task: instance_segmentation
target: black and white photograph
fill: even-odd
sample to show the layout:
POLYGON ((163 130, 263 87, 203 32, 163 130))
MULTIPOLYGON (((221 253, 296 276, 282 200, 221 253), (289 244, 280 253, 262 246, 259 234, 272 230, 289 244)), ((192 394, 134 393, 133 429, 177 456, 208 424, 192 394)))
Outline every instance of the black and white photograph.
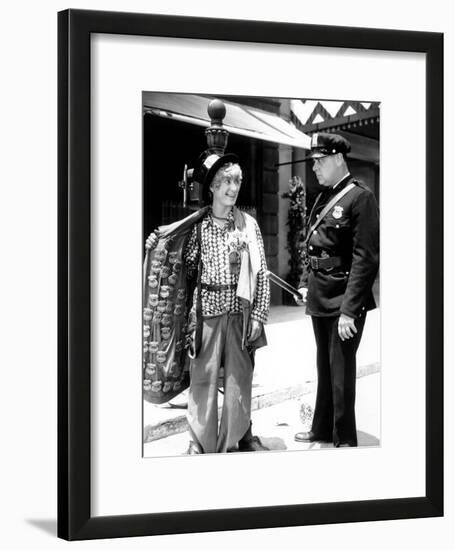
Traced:
POLYGON ((346 447, 377 447, 381 445, 380 276, 380 102, 357 98, 338 100, 183 94, 148 91, 142 93, 143 125, 143 368, 143 458, 216 453, 307 451, 332 451, 346 447))

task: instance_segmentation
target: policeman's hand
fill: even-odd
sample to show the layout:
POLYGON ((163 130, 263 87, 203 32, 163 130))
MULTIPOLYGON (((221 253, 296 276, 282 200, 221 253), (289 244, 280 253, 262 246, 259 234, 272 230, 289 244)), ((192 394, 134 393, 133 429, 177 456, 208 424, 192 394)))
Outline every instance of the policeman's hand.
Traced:
POLYGON ((353 337, 357 333, 357 329, 355 326, 355 319, 352 318, 344 314, 340 314, 340 317, 338 323, 338 333, 342 341, 348 340, 353 337))
POLYGON ((308 290, 306 287, 302 287, 298 289, 299 294, 300 292, 301 297, 300 299, 294 295, 293 296, 295 301, 297 305, 302 306, 306 304, 307 298, 307 294, 308 290))
POLYGON ((145 248, 148 250, 153 250, 157 245, 159 240, 157 234, 153 232, 153 233, 150 234, 145 243, 145 248))
POLYGON ((253 342, 258 338, 261 333, 262 329, 262 324, 261 322, 254 319, 251 319, 249 324, 248 337, 248 342, 253 342))

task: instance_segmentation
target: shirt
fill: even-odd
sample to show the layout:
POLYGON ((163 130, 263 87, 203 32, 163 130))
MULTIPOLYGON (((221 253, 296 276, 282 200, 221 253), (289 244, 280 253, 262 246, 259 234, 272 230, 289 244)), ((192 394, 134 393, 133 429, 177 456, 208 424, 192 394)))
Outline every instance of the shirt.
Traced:
MULTIPOLYGON (((183 257, 189 276, 194 276, 197 271, 199 260, 199 251, 201 251, 201 262, 202 266, 201 283, 211 285, 231 285, 231 288, 215 290, 203 288, 201 290, 202 316, 218 315, 229 312, 233 313, 242 312, 240 300, 236 295, 239 267, 239 255, 234 252, 240 247, 247 246, 242 233, 235 228, 233 212, 232 208, 227 217, 226 224, 222 228, 213 219, 211 213, 204 218, 201 223, 201 244, 199 248, 197 236, 197 225, 194 226, 184 250, 183 257)), ((251 318, 263 323, 267 322, 270 300, 270 290, 262 238, 259 228, 256 223, 256 237, 260 249, 261 267, 257 277, 256 290, 251 313, 251 318)), ((197 288, 194 295, 193 304, 197 301, 197 288)))

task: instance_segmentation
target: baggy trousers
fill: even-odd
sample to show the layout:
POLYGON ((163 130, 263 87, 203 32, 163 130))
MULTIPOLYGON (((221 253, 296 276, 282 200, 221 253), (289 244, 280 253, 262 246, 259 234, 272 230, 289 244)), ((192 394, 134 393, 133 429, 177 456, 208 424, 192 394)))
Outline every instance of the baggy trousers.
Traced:
POLYGON ((194 441, 200 445, 204 453, 224 452, 234 447, 246 432, 250 424, 253 365, 246 349, 241 350, 242 332, 242 314, 230 314, 226 313, 218 316, 204 317, 201 348, 197 357, 191 361, 190 372, 190 381, 187 416, 191 435, 194 441), (220 421, 218 427, 218 379, 220 367, 224 367, 224 398, 220 421))
POLYGON ((363 331, 365 320, 365 314, 354 322, 358 333, 348 340, 342 341, 338 334, 338 323, 339 317, 312 317, 313 328, 317 347, 317 371, 318 377, 316 401, 312 429, 315 438, 322 440, 331 441, 336 445, 346 443, 352 446, 357 446, 357 438, 355 414, 356 370, 356 354, 363 331))

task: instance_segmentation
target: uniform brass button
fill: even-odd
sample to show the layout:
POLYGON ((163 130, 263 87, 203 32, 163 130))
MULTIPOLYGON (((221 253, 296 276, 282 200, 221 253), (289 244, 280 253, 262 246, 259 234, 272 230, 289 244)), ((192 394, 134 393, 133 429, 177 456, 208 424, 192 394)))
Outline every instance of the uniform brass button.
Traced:
POLYGON ((339 228, 340 227, 338 223, 336 226, 336 228, 339 228))
POLYGON ((315 230, 314 229, 313 234, 317 234, 317 230, 315 230))
POLYGON ((313 246, 311 244, 309 247, 310 250, 313 250, 313 246))

